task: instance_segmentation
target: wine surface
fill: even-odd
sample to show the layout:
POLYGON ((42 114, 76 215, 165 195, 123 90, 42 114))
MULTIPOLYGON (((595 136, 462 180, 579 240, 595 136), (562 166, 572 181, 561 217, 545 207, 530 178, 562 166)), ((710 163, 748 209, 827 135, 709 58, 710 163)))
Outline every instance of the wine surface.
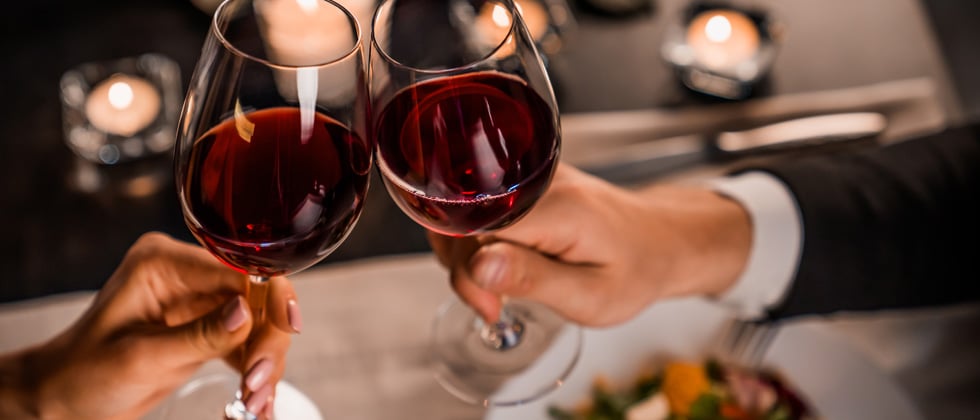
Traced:
POLYGON ((396 202, 415 221, 432 230, 448 235, 463 235, 500 228, 520 218, 546 189, 556 164, 559 147, 559 136, 555 117, 549 104, 521 80, 496 72, 481 72, 426 81, 400 91, 380 111, 375 128, 378 150, 378 163, 387 187, 396 202))
POLYGON ((359 215, 367 189, 371 162, 370 146, 338 122, 317 112, 304 121, 298 108, 280 107, 239 114, 212 128, 194 143, 181 192, 188 226, 201 242, 227 264, 241 271, 262 276, 283 275, 300 270, 314 264, 330 253, 348 234, 359 215))

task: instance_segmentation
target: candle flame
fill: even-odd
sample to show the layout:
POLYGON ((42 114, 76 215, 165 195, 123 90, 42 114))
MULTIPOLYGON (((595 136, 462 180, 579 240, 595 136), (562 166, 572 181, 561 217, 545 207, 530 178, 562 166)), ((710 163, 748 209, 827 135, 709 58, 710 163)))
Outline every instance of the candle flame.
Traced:
POLYGON ((320 0, 296 0, 297 3, 305 12, 310 13, 314 12, 318 8, 318 4, 320 0))
POLYGON ((732 35, 732 25, 727 17, 720 15, 715 15, 709 19, 705 26, 705 34, 708 40, 717 43, 722 43, 728 41, 732 35))
POLYGON ((502 28, 509 27, 511 23, 510 17, 508 11, 504 6, 499 4, 495 5, 491 15, 494 23, 498 26, 502 28))
POLYGON ((128 83, 120 81, 112 84, 108 91, 108 99, 111 106, 116 109, 120 110, 128 108, 132 103, 134 98, 133 89, 128 83))

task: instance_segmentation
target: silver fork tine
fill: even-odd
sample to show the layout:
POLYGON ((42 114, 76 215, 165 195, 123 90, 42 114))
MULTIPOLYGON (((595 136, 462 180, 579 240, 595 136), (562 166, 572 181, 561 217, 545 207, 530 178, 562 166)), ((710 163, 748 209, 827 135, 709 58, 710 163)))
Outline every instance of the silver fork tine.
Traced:
POLYGON ((721 356, 726 358, 731 362, 741 365, 747 368, 759 368, 770 345, 778 333, 778 325, 771 322, 744 321, 736 319, 732 319, 723 334, 721 341, 721 356))
POLYGON ((760 367, 772 341, 774 340, 779 330, 778 325, 768 322, 763 322, 759 323, 751 323, 752 332, 749 336, 750 340, 747 344, 747 349, 745 353, 745 361, 748 367, 752 368, 756 368, 760 367))

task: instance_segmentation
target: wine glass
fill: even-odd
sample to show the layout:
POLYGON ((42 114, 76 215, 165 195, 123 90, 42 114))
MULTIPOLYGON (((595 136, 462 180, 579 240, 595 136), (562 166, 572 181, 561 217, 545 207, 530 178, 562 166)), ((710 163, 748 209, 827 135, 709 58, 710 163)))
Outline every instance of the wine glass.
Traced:
MULTIPOLYGON (((175 163, 177 190, 187 226, 202 245, 226 265, 249 275, 248 297, 256 326, 263 323, 269 277, 292 274, 314 265, 336 248, 350 232, 360 213, 367 189, 372 159, 372 147, 366 132, 368 100, 359 27, 353 15, 333 0, 225 0, 216 11, 185 101, 178 127, 175 163)), ((233 419, 255 419, 243 403, 249 391, 240 383, 237 398, 226 406, 225 415, 233 419)))
MULTIPOLYGON (((373 135, 375 139, 377 165, 390 196, 409 217, 429 230, 445 235, 492 241, 492 232, 523 217, 548 187, 559 158, 560 124, 553 91, 542 61, 514 3, 509 0, 457 0, 445 1, 384 0, 375 13, 369 63, 373 135)), ((456 300, 441 308, 434 325, 434 354, 437 380, 448 390, 462 400, 486 406, 516 405, 536 399, 560 385, 578 359, 582 332, 539 304, 507 298, 498 322, 488 325, 472 309, 456 300)))

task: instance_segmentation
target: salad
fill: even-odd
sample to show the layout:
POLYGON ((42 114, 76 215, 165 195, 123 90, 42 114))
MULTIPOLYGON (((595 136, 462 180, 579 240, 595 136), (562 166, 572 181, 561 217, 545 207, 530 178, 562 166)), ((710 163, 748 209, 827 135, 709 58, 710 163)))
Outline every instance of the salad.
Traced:
POLYGON ((630 386, 624 389, 613 389, 603 378, 598 378, 593 386, 591 398, 575 408, 549 407, 549 415, 554 420, 808 420, 814 417, 796 393, 790 389, 775 375, 768 372, 751 370, 722 364, 710 359, 702 363, 680 361, 668 363, 661 371, 642 375, 630 386))

